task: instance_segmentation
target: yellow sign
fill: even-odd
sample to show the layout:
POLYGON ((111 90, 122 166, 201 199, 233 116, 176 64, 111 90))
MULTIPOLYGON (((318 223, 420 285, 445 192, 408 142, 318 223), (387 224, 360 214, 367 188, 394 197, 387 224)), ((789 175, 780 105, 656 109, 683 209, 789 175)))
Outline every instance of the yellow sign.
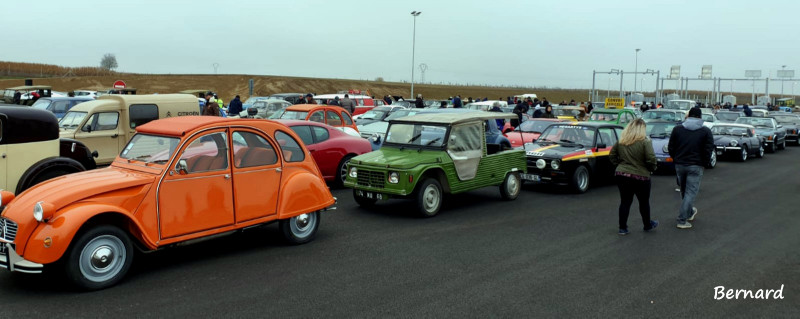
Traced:
POLYGON ((606 98, 605 101, 605 108, 609 108, 613 109, 620 108, 624 108, 625 100, 622 98, 606 98))

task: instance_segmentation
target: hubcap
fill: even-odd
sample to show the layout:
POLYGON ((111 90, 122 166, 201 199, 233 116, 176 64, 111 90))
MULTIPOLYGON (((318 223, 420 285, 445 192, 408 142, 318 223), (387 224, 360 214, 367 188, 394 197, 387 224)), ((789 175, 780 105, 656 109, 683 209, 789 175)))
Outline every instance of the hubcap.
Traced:
POLYGON ((711 160, 711 167, 714 167, 716 163, 717 160, 716 153, 713 153, 712 151, 711 160))
POLYGON ((741 155, 743 160, 746 160, 748 155, 747 153, 748 153, 746 148, 742 148, 742 155, 741 155))
POLYGON ((763 146, 762 145, 759 149, 759 156, 762 156, 763 158, 764 152, 765 151, 763 146))
POLYGON ((82 274, 87 280, 94 282, 102 282, 110 280, 119 273, 124 265, 127 258, 127 250, 121 239, 112 235, 101 235, 88 242, 81 251, 79 259, 79 267, 82 274))
POLYGON ((425 190, 423 197, 423 203, 426 211, 431 212, 435 211, 439 204, 440 198, 439 199, 440 194, 439 191, 435 185, 428 185, 425 190))
POLYGON ((317 215, 313 213, 311 214, 302 214, 292 218, 290 225, 290 229, 293 235, 299 238, 304 238, 308 236, 313 232, 315 225, 317 221, 317 215))
POLYGON ((340 177, 342 182, 344 182, 347 176, 347 165, 349 162, 349 160, 343 162, 340 168, 340 177))
POLYGON ((579 174, 578 179, 578 185, 581 190, 582 190, 586 189, 588 182, 587 174, 585 171, 581 171, 579 174))
POLYGON ((508 182, 506 186, 506 190, 509 194, 513 196, 514 195, 518 192, 519 188, 519 183, 517 177, 513 174, 509 176, 508 182))

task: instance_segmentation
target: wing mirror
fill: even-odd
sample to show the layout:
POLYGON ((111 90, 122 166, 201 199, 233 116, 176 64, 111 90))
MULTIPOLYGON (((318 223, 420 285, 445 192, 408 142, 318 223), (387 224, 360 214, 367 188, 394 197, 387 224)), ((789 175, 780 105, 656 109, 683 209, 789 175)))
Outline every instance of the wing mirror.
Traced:
POLYGON ((179 160, 175 168, 175 169, 180 175, 184 175, 188 174, 188 166, 186 160, 182 159, 180 160, 179 160))
POLYGON ((81 129, 81 131, 91 133, 92 131, 92 129, 91 124, 88 124, 84 125, 81 129))

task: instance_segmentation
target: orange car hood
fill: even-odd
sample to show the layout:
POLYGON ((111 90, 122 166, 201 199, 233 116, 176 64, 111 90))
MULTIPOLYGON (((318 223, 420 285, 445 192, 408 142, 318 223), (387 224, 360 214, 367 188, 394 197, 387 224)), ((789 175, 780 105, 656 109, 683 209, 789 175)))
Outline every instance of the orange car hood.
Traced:
MULTIPOLYGON (((32 210, 37 201, 43 201, 53 205, 56 211, 67 205, 101 194, 117 191, 146 184, 152 184, 158 175, 142 173, 115 167, 93 170, 58 177, 39 184, 27 190, 15 198, 4 211, 2 215, 20 223, 32 221, 32 210)), ((106 204, 116 204, 110 202, 106 204)))

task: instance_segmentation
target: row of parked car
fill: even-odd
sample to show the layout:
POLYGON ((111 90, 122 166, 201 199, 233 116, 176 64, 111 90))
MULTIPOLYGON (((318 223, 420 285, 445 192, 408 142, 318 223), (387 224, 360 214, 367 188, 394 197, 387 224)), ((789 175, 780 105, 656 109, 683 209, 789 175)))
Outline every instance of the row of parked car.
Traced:
MULTIPOLYGON (((423 217, 438 215, 446 195, 489 186, 498 187, 502 199, 513 200, 520 194, 522 183, 564 184, 581 193, 597 181, 611 176, 614 168, 607 156, 625 124, 629 109, 595 111, 618 116, 579 122, 568 119, 529 119, 513 130, 503 129, 514 114, 462 109, 394 109, 389 115, 361 116, 368 124, 358 125, 351 114, 338 106, 293 104, 282 110, 278 120, 190 116, 198 114, 196 97, 184 94, 164 95, 106 96, 74 106, 58 123, 53 114, 36 108, 0 107, 0 151, 5 172, 22 172, 21 176, 6 174, 0 198, 0 265, 13 271, 39 273, 46 265, 61 266, 71 281, 84 289, 100 289, 113 285, 125 275, 134 257, 133 249, 148 251, 194 242, 277 221, 286 241, 297 244, 312 241, 320 224, 321 212, 335 208, 336 201, 325 181, 351 188, 357 204, 370 208, 390 199, 413 199, 423 217), (27 163, 47 163, 26 168, 27 163), (384 129, 366 130, 376 124, 384 129)), ((715 127, 745 127, 766 150, 770 139, 779 149, 786 140, 755 131, 762 123, 715 124, 715 127)), ((650 121, 648 132, 654 139, 666 132, 678 122, 650 121)), ((731 131, 719 131, 715 136, 735 136, 731 131)), ((729 141, 722 151, 734 148, 729 141)))

